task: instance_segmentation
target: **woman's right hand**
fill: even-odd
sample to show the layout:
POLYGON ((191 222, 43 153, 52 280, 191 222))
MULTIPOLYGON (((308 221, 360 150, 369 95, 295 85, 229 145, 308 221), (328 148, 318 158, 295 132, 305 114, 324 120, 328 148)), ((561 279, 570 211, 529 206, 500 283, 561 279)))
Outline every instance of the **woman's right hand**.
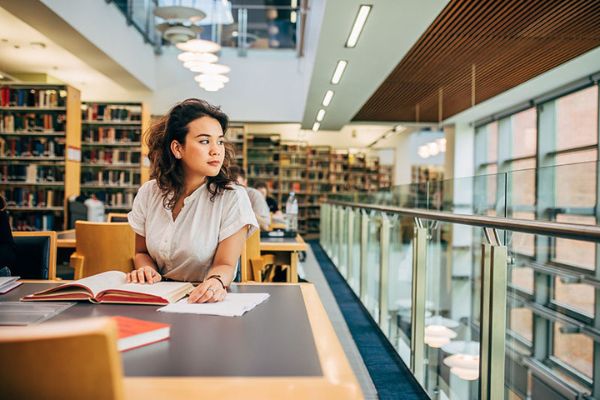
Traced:
POLYGON ((145 266, 126 274, 126 283, 148 283, 150 284, 158 282, 162 280, 162 277, 156 270, 149 266, 145 266))

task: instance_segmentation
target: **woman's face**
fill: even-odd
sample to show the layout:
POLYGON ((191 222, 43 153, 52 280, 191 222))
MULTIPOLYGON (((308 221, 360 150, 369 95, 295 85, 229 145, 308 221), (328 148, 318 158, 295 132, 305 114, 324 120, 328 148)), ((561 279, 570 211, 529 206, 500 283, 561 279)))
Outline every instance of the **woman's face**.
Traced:
POLYGON ((221 126, 217 120, 211 117, 206 116, 196 119, 188 124, 188 132, 185 139, 185 143, 180 145, 175 144, 172 148, 175 157, 180 159, 183 165, 186 175, 205 176, 216 176, 219 172, 222 166, 225 156, 224 135, 221 126))

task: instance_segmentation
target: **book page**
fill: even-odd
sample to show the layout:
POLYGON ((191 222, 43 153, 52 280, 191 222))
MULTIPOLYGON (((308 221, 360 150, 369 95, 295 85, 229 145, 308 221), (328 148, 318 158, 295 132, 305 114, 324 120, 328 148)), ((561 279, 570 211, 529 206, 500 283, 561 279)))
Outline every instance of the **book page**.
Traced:
MULTIPOLYGON (((79 284, 89 288, 94 297, 99 293, 105 290, 117 288, 126 283, 126 273, 119 271, 108 271, 75 281, 73 284, 79 284)), ((65 285, 61 285, 61 287, 67 287, 72 284, 67 284, 65 285)))
MULTIPOLYGON (((127 283, 122 284, 117 287, 112 287, 104 292, 123 291, 133 293, 138 293, 156 296, 166 299, 170 302, 175 301, 184 296, 192 290, 193 290, 193 285, 188 282, 159 282, 151 284, 127 283), (172 298, 177 297, 176 300, 172 298)), ((108 294, 107 292, 102 294, 108 294)))

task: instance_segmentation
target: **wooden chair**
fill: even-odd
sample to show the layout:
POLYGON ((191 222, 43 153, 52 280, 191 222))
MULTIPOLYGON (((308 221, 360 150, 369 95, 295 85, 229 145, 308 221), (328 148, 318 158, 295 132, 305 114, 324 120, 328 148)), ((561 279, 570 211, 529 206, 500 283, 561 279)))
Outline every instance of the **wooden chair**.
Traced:
POLYGON ((260 250, 260 230, 256 230, 253 234, 248 237, 245 243, 242 251, 241 274, 241 282, 251 281, 262 282, 263 280, 263 274, 268 267, 273 267, 275 262, 275 257, 271 254, 265 254, 261 255, 260 250))
POLYGON ((107 218, 107 222, 128 222, 127 213, 108 213, 107 218))
POLYGON ((108 318, 91 318, 21 327, 5 327, 0 330, 0 359, 7 363, 2 372, 2 398, 11 399, 123 399, 123 375, 120 356, 117 350, 117 332, 115 322, 108 318))
POLYGON ((56 279, 56 264, 57 242, 57 235, 55 231, 23 232, 12 232, 16 247, 16 257, 17 263, 11 273, 15 276, 19 276, 24 279, 56 279))
POLYGON ((70 256, 70 264, 74 270, 74 278, 79 279, 106 271, 115 270, 129 272, 134 269, 135 241, 135 234, 128 223, 106 223, 82 221, 77 221, 75 230, 76 234, 76 252, 70 256))

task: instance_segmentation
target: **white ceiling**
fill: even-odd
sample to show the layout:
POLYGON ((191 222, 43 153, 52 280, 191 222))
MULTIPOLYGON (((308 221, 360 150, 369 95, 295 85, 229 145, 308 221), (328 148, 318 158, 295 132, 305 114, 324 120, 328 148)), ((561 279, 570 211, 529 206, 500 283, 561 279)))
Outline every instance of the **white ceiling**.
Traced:
POLYGON ((65 50, 31 27, 0 7, 0 70, 9 74, 14 73, 39 73, 46 74, 59 80, 81 89, 86 96, 87 100, 104 98, 108 95, 115 98, 130 96, 129 92, 117 84, 113 80, 102 74, 71 53, 65 50), (33 43, 43 44, 43 46, 32 44, 33 43))
POLYGON ((302 128, 311 129, 327 88, 334 90, 335 94, 331 103, 327 108, 325 118, 321 124, 323 130, 338 130, 351 121, 354 116, 400 61, 445 6, 449 0, 374 0, 366 2, 362 0, 327 0, 316 57, 304 114, 302 121, 302 128), (344 46, 361 3, 374 5, 355 48, 345 48, 344 46), (341 59, 347 60, 348 64, 339 85, 332 85, 330 81, 337 62, 341 59))

